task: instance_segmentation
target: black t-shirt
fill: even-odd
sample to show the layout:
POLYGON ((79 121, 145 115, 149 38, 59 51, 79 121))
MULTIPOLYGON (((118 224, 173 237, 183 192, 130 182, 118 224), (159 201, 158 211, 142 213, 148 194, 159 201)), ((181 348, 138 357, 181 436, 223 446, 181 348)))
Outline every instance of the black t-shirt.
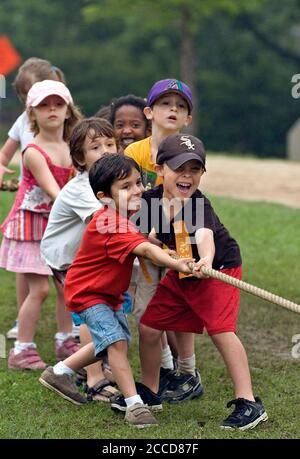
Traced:
POLYGON ((213 209, 209 201, 198 189, 186 203, 182 209, 171 222, 167 220, 163 211, 162 199, 163 195, 163 184, 143 193, 143 203, 137 219, 137 225, 141 232, 149 234, 153 227, 156 233, 156 237, 164 244, 171 249, 176 250, 175 235, 173 225, 174 220, 184 220, 189 235, 192 246, 193 257, 197 261, 200 259, 195 239, 195 233, 200 228, 207 228, 213 231, 215 247, 215 256, 213 262, 213 269, 232 268, 238 266, 242 263, 239 247, 237 243, 230 235, 228 231, 220 221, 213 209))

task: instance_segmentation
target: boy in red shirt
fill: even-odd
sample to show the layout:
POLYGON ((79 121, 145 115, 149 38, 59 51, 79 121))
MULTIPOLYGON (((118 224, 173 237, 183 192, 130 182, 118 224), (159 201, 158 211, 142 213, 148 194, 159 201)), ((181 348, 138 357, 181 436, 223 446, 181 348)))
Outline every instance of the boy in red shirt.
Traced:
MULTIPOLYGON (((123 292, 127 290, 130 282, 134 258, 138 256, 147 258, 159 265, 184 273, 192 273, 188 263, 193 259, 190 257, 176 261, 159 247, 149 242, 126 217, 139 210, 143 189, 139 167, 134 160, 119 154, 111 154, 95 162, 89 173, 90 184, 96 197, 102 201, 104 207, 97 212, 87 227, 75 259, 68 271, 65 281, 65 296, 68 309, 79 314, 81 319, 88 327, 94 343, 88 344, 70 357, 58 364, 62 374, 55 374, 52 367, 48 367, 41 376, 39 382, 75 404, 81 404, 85 401, 75 388, 72 377, 75 371, 94 362, 107 352, 110 366, 117 384, 125 399, 126 407, 125 421, 138 427, 144 427, 158 424, 142 397, 137 392, 130 365, 127 358, 127 350, 130 334, 125 314, 121 308, 123 292)), ((160 401, 158 397, 156 409, 161 409, 160 401)), ((145 393, 149 389, 141 385, 145 393)))
MULTIPOLYGON (((193 274, 185 278, 170 269, 159 285, 140 322, 140 351, 143 383, 155 393, 158 391, 161 354, 160 339, 164 329, 175 331, 178 339, 179 358, 184 354, 184 336, 186 332, 202 333, 205 328, 222 356, 233 383, 236 398, 228 403, 228 407, 234 404, 236 409, 222 423, 222 428, 237 428, 244 430, 255 427, 258 423, 268 418, 260 399, 253 396, 250 373, 245 349, 236 334, 236 323, 240 297, 238 289, 215 279, 208 278, 200 272, 202 265, 222 271, 234 277, 241 278, 242 273, 239 246, 219 220, 209 201, 198 189, 201 177, 205 170, 205 151, 201 141, 190 135, 177 134, 167 137, 159 146, 156 162, 157 174, 163 178, 163 184, 144 193, 143 200, 146 204, 146 213, 141 209, 141 223, 146 222, 145 228, 141 227, 141 231, 148 234, 180 255, 193 257, 196 261, 193 274)), ((172 401, 176 395, 171 384, 162 395, 162 399, 172 401)))

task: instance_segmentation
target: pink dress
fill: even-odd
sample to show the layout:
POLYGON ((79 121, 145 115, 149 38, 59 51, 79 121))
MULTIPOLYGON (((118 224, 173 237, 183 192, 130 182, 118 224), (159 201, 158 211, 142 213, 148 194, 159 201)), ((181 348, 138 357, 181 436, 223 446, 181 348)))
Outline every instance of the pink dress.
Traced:
MULTIPOLYGON (((23 164, 23 174, 21 183, 13 206, 10 212, 1 227, 3 235, 3 239, 0 250, 0 267, 13 272, 42 274, 46 275, 50 275, 51 271, 41 258, 40 249, 40 242, 46 227, 52 204, 51 199, 41 188, 32 174, 23 164)), ((60 188, 66 184, 70 177, 72 171, 72 167, 66 168, 53 164, 47 153, 38 146, 34 144, 28 144, 26 149, 30 147, 37 150, 37 154, 41 154, 45 159, 52 174, 60 188)))

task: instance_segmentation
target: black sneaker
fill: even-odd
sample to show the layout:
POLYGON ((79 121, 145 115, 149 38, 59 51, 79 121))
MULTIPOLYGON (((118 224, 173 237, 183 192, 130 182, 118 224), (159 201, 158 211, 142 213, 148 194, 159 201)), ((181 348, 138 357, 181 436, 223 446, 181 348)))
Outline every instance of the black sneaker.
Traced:
MULTIPOLYGON (((150 409, 154 411, 158 411, 162 410, 161 398, 158 395, 151 391, 148 387, 141 383, 136 383, 137 394, 141 397, 143 401, 150 409)), ((124 411, 125 413, 127 406, 124 397, 121 393, 111 398, 111 407, 113 410, 124 411)))
POLYGON ((172 403, 190 400, 197 398, 202 396, 204 391, 203 387, 201 383, 201 379, 199 371, 196 368, 196 376, 189 374, 177 373, 173 374, 168 385, 166 389, 162 394, 162 401, 166 401, 172 403))
POLYGON ((228 429, 237 428, 241 430, 253 429, 254 427, 262 421, 267 421, 268 416, 265 410, 259 397, 255 397, 255 402, 247 400, 243 398, 234 399, 227 404, 228 409, 231 405, 235 405, 235 410, 222 422, 221 428, 228 429))
POLYGON ((159 386, 158 395, 161 395, 167 388, 174 375, 176 374, 176 370, 171 369, 167 369, 162 367, 160 369, 160 375, 159 386))

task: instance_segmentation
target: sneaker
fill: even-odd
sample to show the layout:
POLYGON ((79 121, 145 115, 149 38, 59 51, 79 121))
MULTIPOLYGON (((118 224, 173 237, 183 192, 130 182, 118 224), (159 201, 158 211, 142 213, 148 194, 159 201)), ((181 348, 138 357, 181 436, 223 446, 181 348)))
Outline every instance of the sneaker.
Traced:
POLYGON ((176 370, 171 369, 167 369, 162 367, 160 369, 160 374, 159 387, 158 394, 160 394, 161 395, 167 388, 174 375, 176 374, 176 370))
POLYGON ((18 320, 15 320, 15 321, 12 328, 8 331, 6 335, 7 339, 17 339, 18 331, 18 320))
POLYGON ((57 362, 62 361, 69 357, 80 349, 80 346, 78 345, 73 337, 68 337, 62 344, 58 344, 58 342, 56 339, 55 346, 56 360, 57 362))
POLYGON ((267 421, 268 416, 265 410, 259 397, 255 397, 255 402, 240 398, 232 400, 227 404, 228 409, 231 405, 235 405, 235 410, 222 422, 221 428, 226 429, 230 429, 237 428, 243 431, 243 430, 252 429, 258 424, 262 421, 267 421))
POLYGON ((67 400, 77 405, 81 405, 87 403, 87 399, 79 393, 76 386, 72 376, 66 374, 60 375, 56 375, 53 370, 53 367, 49 366, 42 374, 39 379, 39 381, 42 385, 55 392, 62 397, 67 400))
POLYGON ((201 382, 200 372, 196 369, 196 376, 189 374, 185 374, 177 372, 170 377, 169 375, 170 381, 166 389, 162 394, 162 400, 168 402, 173 403, 190 400, 197 398, 202 396, 204 391, 201 382))
POLYGON ((126 409, 125 420, 128 423, 138 428, 142 428, 146 427, 157 426, 159 422, 156 420, 147 406, 140 403, 136 403, 126 409))
POLYGON ((24 350, 17 354, 15 354, 13 347, 10 351, 8 361, 8 368, 16 370, 45 370, 47 366, 43 361, 35 348, 31 347, 24 350))
MULTIPOLYGON (((141 383, 136 383, 136 387, 137 393, 142 399, 145 404, 153 411, 161 411, 162 409, 161 398, 146 386, 141 383)), ((111 398, 111 408, 114 410, 123 411, 125 412, 127 408, 125 400, 123 395, 119 394, 111 398)))

